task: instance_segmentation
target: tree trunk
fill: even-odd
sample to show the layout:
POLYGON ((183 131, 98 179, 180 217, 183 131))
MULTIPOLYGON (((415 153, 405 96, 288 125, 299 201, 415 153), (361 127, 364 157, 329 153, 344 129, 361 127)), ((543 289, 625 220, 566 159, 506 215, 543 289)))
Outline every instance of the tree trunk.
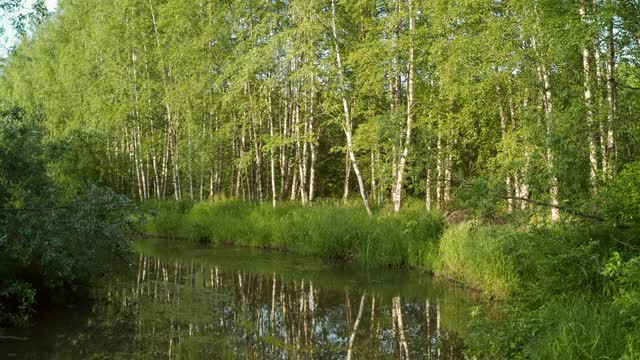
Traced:
MULTIPOLYGON (((543 101, 546 126, 547 138, 550 138, 555 128, 553 113, 553 100, 548 70, 545 65, 539 65, 539 73, 543 86, 543 101)), ((558 193, 558 179, 556 174, 554 152, 549 143, 547 143, 547 166, 551 176, 550 183, 550 189, 549 191, 552 205, 551 216, 553 221, 560 221, 560 210, 556 207, 559 206, 558 193)))
POLYGON ((615 135, 614 131, 617 106, 617 90, 615 74, 616 59, 615 58, 615 46, 614 29, 613 16, 609 21, 607 32, 607 48, 608 52, 607 65, 607 97, 608 105, 607 128, 607 161, 608 165, 605 172, 607 179, 612 179, 614 175, 615 161, 616 156, 615 151, 615 135))
POLYGON ((345 172, 344 183, 343 200, 346 204, 346 202, 349 196, 349 189, 351 165, 350 161, 349 156, 348 154, 345 154, 345 172))
POLYGON ((437 133, 436 152, 437 159, 436 162, 436 174, 437 178, 436 183, 436 195, 437 205, 439 209, 443 208, 443 182, 444 178, 443 161, 442 135, 441 125, 439 121, 437 133))
POLYGON ((402 193, 404 170, 409 152, 409 148, 411 141, 411 135, 413 114, 414 70, 414 50, 413 39, 415 27, 415 21, 413 11, 413 0, 408 0, 409 14, 409 35, 410 43, 407 82, 407 98, 406 121, 406 133, 404 136, 404 146, 400 158, 398 166, 393 194, 394 210, 396 213, 400 211, 402 200, 402 193))
POLYGON ((345 133, 347 144, 347 151, 352 163, 354 172, 358 182, 360 193, 367 212, 370 216, 373 215, 369 202, 364 183, 363 177, 358 166, 353 147, 352 138, 352 122, 350 110, 346 92, 344 73, 340 52, 340 48, 338 43, 336 19, 336 11, 335 0, 331 0, 333 43, 334 41, 335 54, 339 77, 339 90, 342 100, 345 120, 343 124, 343 129, 345 133))
POLYGON ((331 0, 331 22, 333 33, 333 41, 335 50, 336 62, 338 67, 339 87, 340 96, 342 99, 342 107, 344 111, 344 122, 342 125, 347 142, 347 152, 353 166, 353 171, 356 175, 356 179, 358 180, 358 185, 364 206, 370 216, 373 215, 363 180, 353 148, 353 141, 352 136, 353 127, 351 119, 351 112, 349 106, 349 102, 347 98, 344 74, 344 69, 342 66, 342 60, 340 56, 340 47, 338 44, 338 32, 336 24, 336 7, 335 0, 331 0))
POLYGON ((271 143, 270 152, 270 166, 272 198, 272 205, 275 209, 277 205, 277 191, 276 186, 275 163, 275 147, 273 143, 274 139, 273 116, 272 111, 271 92, 269 92, 268 99, 269 128, 270 134, 271 143))
MULTIPOLYGON (((500 121, 501 137, 502 141, 504 141, 506 137, 507 133, 507 120, 503 105, 503 96, 501 87, 499 85, 495 87, 497 96, 500 121)), ((511 178, 510 174, 506 176, 505 181, 506 191, 508 200, 507 201, 507 209, 508 213, 512 213, 514 208, 513 194, 513 190, 511 178)))
POLYGON ((425 195, 425 206, 426 210, 431 211, 432 209, 431 188, 431 169, 427 168, 426 180, 425 195))
MULTIPOLYGON (((590 58, 589 44, 588 43, 583 46, 582 52, 583 70, 584 102, 586 110, 586 118, 588 130, 589 155, 590 167, 590 178, 591 190, 593 194, 597 193, 598 159, 595 128, 592 105, 591 81, 590 58)), ((586 29, 588 29, 588 22, 584 4, 584 0, 582 0, 580 6, 579 12, 586 29)))
MULTIPOLYGON (((317 155, 316 134, 314 133, 315 111, 315 92, 313 89, 311 92, 309 122, 308 124, 310 137, 309 144, 310 150, 310 154, 309 183, 309 189, 308 194, 309 202, 312 203, 315 197, 315 186, 316 176, 315 171, 317 159, 317 155)), ((312 75, 312 87, 313 85, 314 78, 312 75)))

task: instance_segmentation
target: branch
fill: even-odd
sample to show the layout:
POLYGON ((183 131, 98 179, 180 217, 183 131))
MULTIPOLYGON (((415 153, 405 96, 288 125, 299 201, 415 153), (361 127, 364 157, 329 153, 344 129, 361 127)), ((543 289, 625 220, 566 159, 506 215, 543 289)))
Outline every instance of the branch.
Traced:
POLYGON ((14 340, 25 341, 30 340, 27 338, 11 336, 0 336, 0 339, 5 340, 14 340))
POLYGON ((640 87, 636 87, 628 85, 618 82, 615 84, 617 85, 624 88, 637 91, 640 91, 640 87))
POLYGON ((504 197, 504 199, 511 200, 516 200, 523 201, 537 205, 541 206, 552 207, 562 211, 564 211, 570 214, 603 222, 605 222, 607 219, 597 215, 585 213, 578 210, 557 205, 550 203, 542 202, 527 198, 528 197, 504 197))
POLYGON ((64 205, 48 208, 0 208, 0 213, 7 212, 46 212, 58 210, 70 209, 72 205, 73 205, 77 204, 81 202, 80 200, 75 200, 64 205))
POLYGON ((70 208, 68 207, 70 206, 60 206, 62 207, 48 208, 0 208, 0 212, 47 212, 55 210, 66 209, 70 208))

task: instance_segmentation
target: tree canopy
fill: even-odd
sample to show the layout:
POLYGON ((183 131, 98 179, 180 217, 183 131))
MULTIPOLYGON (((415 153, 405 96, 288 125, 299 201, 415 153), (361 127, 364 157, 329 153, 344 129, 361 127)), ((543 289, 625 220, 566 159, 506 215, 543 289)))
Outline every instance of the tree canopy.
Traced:
POLYGON ((623 168, 640 160, 637 114, 640 110, 640 5, 625 0, 567 1, 528 0, 524 1, 473 0, 464 2, 399 0, 281 0, 277 1, 241 0, 63 0, 55 14, 42 23, 32 37, 24 40, 6 60, 0 76, 0 95, 10 103, 43 116, 46 134, 64 147, 66 154, 48 170, 70 184, 89 180, 137 198, 212 199, 218 197, 235 197, 274 204, 291 198, 308 204, 318 197, 345 197, 357 192, 374 206, 392 201, 399 210, 404 195, 424 199, 427 208, 448 208, 454 205, 508 212, 527 210, 532 201, 550 205, 552 218, 558 220, 565 206, 592 210, 623 168))

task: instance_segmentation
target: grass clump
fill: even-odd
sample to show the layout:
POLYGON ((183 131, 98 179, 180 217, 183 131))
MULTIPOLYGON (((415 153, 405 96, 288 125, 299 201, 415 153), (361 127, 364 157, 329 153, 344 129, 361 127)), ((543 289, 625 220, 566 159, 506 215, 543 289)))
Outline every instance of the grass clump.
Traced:
POLYGON ((346 259, 369 265, 400 266, 410 265, 431 271, 433 257, 428 249, 435 249, 445 226, 444 219, 438 214, 410 209, 398 215, 383 209, 370 218, 358 207, 347 204, 327 203, 311 207, 294 204, 281 204, 276 208, 226 200, 188 205, 173 202, 158 204, 146 204, 142 207, 150 214, 145 231, 156 235, 187 238, 193 240, 207 240, 219 245, 224 244, 282 249, 298 253, 346 259))
POLYGON ((478 289, 482 289, 500 298, 506 298, 519 286, 521 280, 517 270, 515 257, 517 253, 514 244, 521 242, 523 234, 512 228, 489 226, 478 226, 472 223, 465 223, 447 230, 444 234, 440 243, 439 254, 436 268, 436 272, 446 277, 463 283, 468 286, 478 289))

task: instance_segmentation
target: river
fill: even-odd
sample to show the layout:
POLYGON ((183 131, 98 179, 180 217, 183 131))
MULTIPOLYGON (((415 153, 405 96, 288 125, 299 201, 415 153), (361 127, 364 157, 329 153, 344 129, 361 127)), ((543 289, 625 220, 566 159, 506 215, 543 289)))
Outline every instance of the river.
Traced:
POLYGON ((473 308, 480 301, 477 294, 417 272, 391 269, 369 268, 321 259, 270 251, 241 248, 213 248, 197 245, 176 245, 164 240, 147 239, 136 242, 136 258, 121 275, 106 278, 94 290, 95 301, 91 305, 58 310, 38 316, 33 327, 9 331, 6 335, 22 339, 0 339, 0 358, 50 358, 95 359, 128 358, 159 359, 163 358, 252 359, 346 359, 402 358, 417 359, 463 359, 465 327, 473 308))

